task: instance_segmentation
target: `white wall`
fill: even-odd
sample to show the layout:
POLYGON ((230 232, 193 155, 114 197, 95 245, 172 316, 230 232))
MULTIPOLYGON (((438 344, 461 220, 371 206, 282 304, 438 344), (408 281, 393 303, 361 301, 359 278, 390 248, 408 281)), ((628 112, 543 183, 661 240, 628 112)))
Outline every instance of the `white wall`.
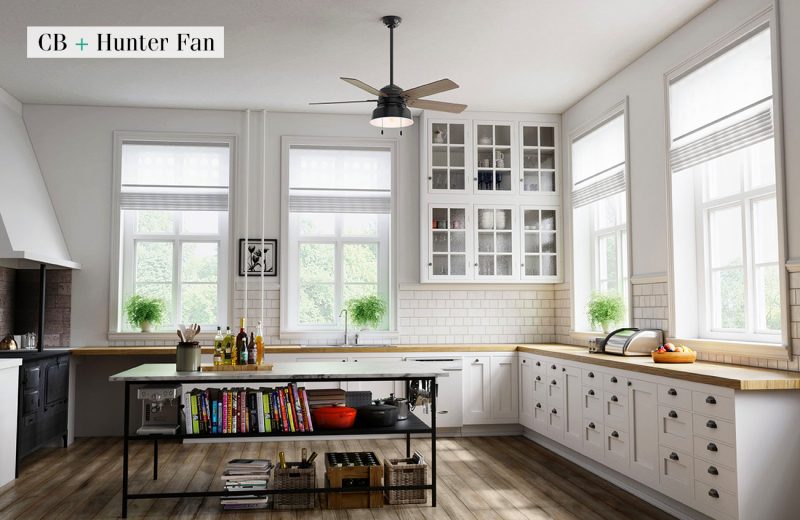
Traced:
MULTIPOLYGON (((599 117, 628 95, 631 193, 631 210, 632 270, 634 277, 655 274, 666 275, 668 268, 666 186, 667 165, 665 132, 664 73, 700 51, 771 4, 768 0, 720 0, 574 105, 562 115, 563 143, 568 143, 570 135, 583 125, 599 117)), ((791 203, 800 197, 800 148, 794 145, 800 141, 800 6, 797 0, 779 0, 784 125, 785 163, 788 209, 788 257, 800 258, 800 206, 791 203)))
MULTIPOLYGON (((262 201, 261 163, 263 145, 261 112, 251 112, 250 167, 249 187, 245 179, 245 113, 240 111, 184 110, 36 105, 24 105, 23 115, 60 223, 74 259, 82 264, 82 270, 74 272, 72 304, 72 346, 108 344, 112 168, 112 134, 114 130, 218 133, 239 135, 238 176, 234 205, 235 231, 231 241, 233 250, 238 246, 238 239, 245 236, 245 210, 244 193, 248 193, 249 237, 260 237, 263 210, 266 238, 280 238, 280 136, 285 135, 366 137, 380 137, 380 133, 368 124, 367 116, 276 113, 267 113, 267 166, 266 195, 262 201)), ((400 138, 387 131, 386 139, 398 138, 398 229, 397 282, 418 281, 419 248, 418 171, 418 131, 415 125, 400 138)))

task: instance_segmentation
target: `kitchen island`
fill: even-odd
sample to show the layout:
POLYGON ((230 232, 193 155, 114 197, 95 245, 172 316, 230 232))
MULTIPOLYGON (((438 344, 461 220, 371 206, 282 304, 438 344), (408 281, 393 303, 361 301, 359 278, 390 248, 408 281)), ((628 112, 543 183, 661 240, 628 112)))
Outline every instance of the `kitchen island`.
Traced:
MULTIPOLYGON (((431 489, 431 506, 436 507, 436 391, 430 393, 431 426, 427 425, 410 412, 408 419, 392 426, 380 427, 357 427, 341 430, 322 430, 316 429, 312 432, 276 432, 266 433, 252 432, 229 434, 188 434, 180 430, 174 435, 144 435, 132 434, 130 430, 130 402, 131 388, 154 383, 173 383, 203 385, 226 383, 292 383, 358 381, 403 381, 407 390, 412 381, 419 381, 430 388, 435 388, 437 378, 449 376, 446 371, 438 370, 423 362, 367 362, 356 365, 333 362, 289 362, 276 364, 271 371, 260 371, 178 372, 174 364, 144 364, 111 376, 109 380, 113 382, 123 382, 125 386, 124 403, 122 517, 126 517, 128 500, 137 499, 178 498, 182 497, 233 496, 247 494, 260 494, 271 495, 290 492, 297 493, 298 490, 272 489, 261 491, 222 491, 210 490, 194 492, 128 493, 129 441, 153 441, 153 480, 158 478, 158 441, 171 439, 210 438, 222 440, 233 438, 307 437, 337 435, 406 435, 406 455, 411 456, 411 434, 426 434, 430 436, 431 448, 431 484, 405 486, 351 487, 350 491, 380 491, 418 489, 431 489)), ((328 487, 299 490, 308 493, 328 493, 342 490, 328 487)))

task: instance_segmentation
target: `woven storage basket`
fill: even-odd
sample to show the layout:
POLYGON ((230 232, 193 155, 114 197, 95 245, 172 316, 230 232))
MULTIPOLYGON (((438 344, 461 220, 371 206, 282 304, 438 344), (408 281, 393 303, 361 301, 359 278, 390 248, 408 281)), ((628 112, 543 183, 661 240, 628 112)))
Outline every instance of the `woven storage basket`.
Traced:
MULTIPOLYGON (((316 465, 314 462, 310 468, 304 468, 300 467, 300 463, 290 462, 285 470, 277 466, 274 469, 274 482, 273 486, 275 490, 292 489, 311 489, 316 488, 316 465)), ((287 493, 287 494, 274 494, 274 509, 284 510, 289 509, 309 509, 315 507, 315 493, 287 493)))
MULTIPOLYGON (((391 486, 420 485, 425 485, 427 481, 427 464, 413 464, 413 459, 384 459, 384 486, 391 486)), ((425 489, 414 489, 410 490, 386 490, 386 500, 390 504, 419 504, 427 502, 427 494, 425 489)))

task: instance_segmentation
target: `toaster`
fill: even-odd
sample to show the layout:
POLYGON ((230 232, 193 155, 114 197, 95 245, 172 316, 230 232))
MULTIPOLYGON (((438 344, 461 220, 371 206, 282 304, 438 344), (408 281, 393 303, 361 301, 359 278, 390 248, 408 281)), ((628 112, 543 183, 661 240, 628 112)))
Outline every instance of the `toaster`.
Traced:
POLYGON ((607 335, 602 341, 597 341, 597 347, 595 352, 602 352, 608 354, 629 356, 642 355, 650 355, 650 352, 658 349, 663 343, 663 330, 657 329, 620 328, 607 335))

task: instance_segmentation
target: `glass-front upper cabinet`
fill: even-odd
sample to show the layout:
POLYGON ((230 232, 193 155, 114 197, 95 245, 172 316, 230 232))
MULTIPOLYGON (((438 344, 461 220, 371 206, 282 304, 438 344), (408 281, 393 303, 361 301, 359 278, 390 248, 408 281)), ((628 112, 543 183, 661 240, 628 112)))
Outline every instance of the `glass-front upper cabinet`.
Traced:
POLYGON ((428 264, 429 279, 469 279, 467 268, 470 248, 470 236, 466 233, 470 225, 469 206, 454 206, 434 204, 429 207, 429 248, 430 254, 428 264))
POLYGON ((516 272, 514 268, 516 253, 515 238, 516 228, 516 211, 511 207, 491 206, 475 207, 475 224, 476 258, 474 264, 476 279, 510 279, 514 277, 516 272))
POLYGON ((516 140, 516 128, 512 123, 504 122, 474 122, 475 174, 473 178, 475 193, 494 193, 507 194, 515 192, 515 184, 512 178, 513 167, 516 160, 515 153, 516 146, 512 145, 516 140))
POLYGON ((428 126, 429 167, 428 172, 428 190, 432 193, 465 193, 471 188, 468 180, 468 161, 467 145, 469 141, 469 121, 461 121, 430 120, 428 126))
POLYGON ((556 281, 560 276, 558 264, 560 223, 558 217, 558 210, 554 208, 522 207, 520 211, 521 231, 521 279, 526 280, 541 280, 545 279, 556 281))
POLYGON ((520 151, 520 193, 555 193, 557 189, 557 178, 556 128, 552 125, 541 125, 529 123, 520 123, 521 144, 520 151))

